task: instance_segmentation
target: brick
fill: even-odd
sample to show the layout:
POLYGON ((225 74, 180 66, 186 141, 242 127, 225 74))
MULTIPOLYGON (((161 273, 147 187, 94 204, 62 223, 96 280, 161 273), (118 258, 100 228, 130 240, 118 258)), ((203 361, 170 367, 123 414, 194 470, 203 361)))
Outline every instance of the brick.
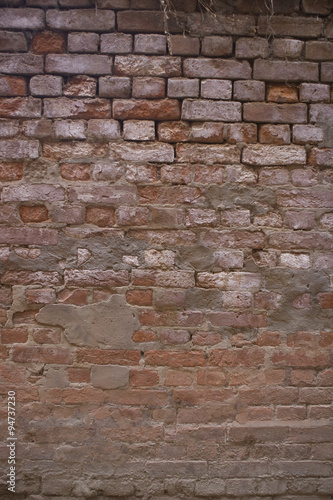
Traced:
POLYGON ((235 54, 237 58, 247 59, 264 58, 268 57, 268 43, 267 39, 261 38, 239 38, 236 42, 236 50, 235 54))
POLYGON ((248 62, 246 61, 241 62, 227 59, 212 59, 200 58, 194 59, 190 58, 184 60, 183 66, 184 70, 184 76, 191 78, 195 77, 200 78, 211 78, 234 79, 247 79, 251 78, 251 68, 248 62))
POLYGON ((216 226, 218 222, 218 218, 215 210, 211 210, 205 209, 207 210, 197 209, 191 209, 187 211, 186 220, 186 226, 190 227, 201 226, 216 226))
POLYGON ((327 166, 331 166, 332 159, 333 155, 332 149, 321 149, 313 148, 310 154, 309 161, 310 164, 312 165, 327 166))
POLYGON ((201 52, 203 56, 210 57, 217 57, 228 56, 232 54, 233 48, 233 43, 231 37, 212 36, 208 36, 203 38, 202 43, 202 47, 201 52))
POLYGON ((176 149, 177 153, 177 160, 180 162, 185 162, 198 163, 198 162, 227 164, 230 163, 238 163, 240 154, 238 149, 234 146, 195 144, 188 144, 184 145, 178 145, 176 149))
POLYGON ((31 47, 33 52, 39 54, 46 54, 51 53, 55 54, 60 53, 64 53, 65 49, 65 42, 63 34, 46 31, 42 32, 39 32, 34 35, 31 43, 31 47))
POLYGON ((26 290, 26 297, 27 303, 29 303, 46 304, 55 302, 56 298, 56 294, 54 290, 52 289, 45 288, 43 289, 34 289, 26 290))
POLYGON ((169 98, 174 98, 199 97, 199 80, 197 79, 173 78, 169 78, 168 81, 168 88, 167 93, 169 98))
POLYGON ((241 121, 241 103, 230 103, 211 100, 184 100, 182 108, 182 119, 187 120, 208 121, 206 120, 219 121, 241 121))
POLYGON ((123 136, 125 140, 148 141, 155 139, 155 123, 152 121, 137 121, 134 120, 130 121, 125 121, 123 125, 123 136))
POLYGON ((150 57, 143 55, 130 55, 126 56, 115 56, 114 71, 116 76, 148 76, 171 77, 181 76, 181 60, 179 57, 157 56, 150 57))
POLYGON ((101 203, 104 205, 120 205, 124 204, 131 205, 136 204, 137 197, 136 194, 136 189, 129 185, 116 185, 112 186, 104 185, 101 186, 95 185, 80 186, 71 189, 69 193, 69 201, 73 202, 80 201, 86 203, 101 203))
POLYGON ((91 373, 91 382, 93 387, 97 387, 103 389, 110 389, 125 388, 129 383, 129 370, 127 367, 119 366, 93 366, 91 373))
POLYGON ((184 204, 196 202, 198 200, 200 200, 201 193, 199 189, 194 187, 184 186, 176 186, 172 187, 166 186, 157 187, 151 186, 145 187, 139 187, 139 200, 141 204, 161 204, 163 205, 170 204, 171 199, 174 204, 184 204))
POLYGON ((21 77, 1 76, 0 79, 0 96, 22 96, 26 95, 26 84, 25 79, 21 77))
POLYGON ((305 230, 314 228, 316 224, 315 220, 315 216, 314 212, 305 212, 287 211, 285 214, 284 221, 285 225, 293 229, 301 229, 305 230))
POLYGON ((117 77, 107 76, 99 78, 99 96, 102 97, 128 98, 131 96, 131 82, 130 78, 124 77, 117 77))
POLYGON ((127 181, 131 183, 148 184, 156 183, 158 181, 157 168, 154 166, 146 165, 148 166, 142 165, 136 165, 135 163, 131 165, 128 164, 125 176, 127 181))
POLYGON ((111 118, 111 106, 109 100, 105 99, 69 99, 65 97, 57 99, 44 99, 44 115, 49 118, 86 118, 90 119, 107 118, 111 118))
POLYGON ((294 17, 274 15, 269 19, 264 16, 259 16, 258 27, 258 31, 259 35, 273 35, 277 37, 284 36, 289 36, 297 38, 306 38, 319 37, 322 30, 322 19, 314 17, 298 17, 296 21, 294 17))
POLYGON ((149 209, 142 207, 120 207, 116 213, 116 217, 117 225, 122 226, 144 226, 149 224, 149 209))
POLYGON ((40 222, 46 221, 48 218, 48 212, 47 208, 43 205, 37 205, 35 206, 20 206, 19 210, 22 221, 26 223, 31 222, 39 223, 40 222))
POLYGON ((94 52, 98 52, 99 39, 99 35, 96 33, 70 33, 68 36, 68 51, 71 52, 85 53, 94 52))
POLYGON ((128 285, 128 280, 129 280, 127 271, 115 271, 109 270, 105 271, 99 270, 69 270, 64 272, 64 278, 66 286, 96 286, 100 287, 105 286, 121 286, 128 285))
POLYGON ((306 153, 304 148, 299 146, 262 146, 258 145, 250 146, 252 145, 244 147, 243 158, 243 162, 253 165, 283 165, 304 164, 306 161, 306 153))
POLYGON ((0 69, 1 73, 7 74, 30 75, 36 74, 43 73, 44 67, 43 57, 38 55, 30 54, 6 54, 2 53, 4 54, 0 54, 0 69))
POLYGON ((33 76, 30 81, 30 89, 31 95, 36 96, 50 96, 57 97, 62 95, 62 78, 55 76, 33 76))
POLYGON ((121 135, 120 132, 120 126, 118 121, 114 120, 105 120, 97 119, 95 120, 93 119, 88 121, 88 128, 87 133, 88 137, 95 139, 97 141, 103 141, 114 140, 119 139, 121 135))
POLYGON ((277 203, 282 206, 296 207, 301 208, 317 208, 332 207, 333 203, 333 196, 329 190, 327 191, 323 189, 319 188, 313 188, 313 186, 310 190, 298 189, 293 188, 288 190, 283 189, 279 189, 277 193, 277 203))
POLYGON ((221 231, 219 232, 213 230, 202 235, 201 239, 203 244, 207 245, 211 245, 213 247, 219 247, 222 245, 228 248, 247 248, 260 249, 264 247, 265 243, 265 239, 263 234, 259 231, 233 230, 235 231, 221 231))
POLYGON ((265 101, 265 86, 264 82, 249 80, 243 81, 234 81, 234 99, 242 101, 265 101))
POLYGON ((291 174, 292 184, 296 186, 308 187, 311 186, 318 184, 318 176, 317 172, 310 168, 303 169, 299 168, 300 169, 294 169, 291 174))
MULTIPOLYGON (((145 262, 149 267, 156 268, 168 268, 174 266, 174 254, 172 251, 168 250, 156 251, 158 250, 146 250, 145 253, 145 262)), ((175 297, 175 293, 179 293, 172 291, 164 291, 167 296, 171 293, 173 298, 175 297)))
POLYGON ((17 98, 0 98, 0 117, 5 118, 15 118, 13 117, 22 118, 37 118, 41 116, 41 99, 31 98, 15 97, 17 98))
POLYGON ((193 13, 187 15, 187 22, 189 30, 192 35, 213 35, 217 34, 230 35, 253 36, 255 32, 255 20, 253 16, 218 14, 212 16, 208 13, 203 14, 201 13, 193 13))
POLYGON ((166 43, 166 36, 164 35, 153 34, 149 35, 142 34, 138 34, 134 36, 134 52, 144 54, 151 54, 162 55, 166 53, 167 46, 166 43))
POLYGON ((303 81, 305 73, 307 81, 318 81, 319 77, 318 68, 318 64, 309 62, 279 61, 274 61, 254 60, 254 70, 253 77, 258 80, 284 82, 287 81, 303 81))
POLYGON ((132 369, 130 372, 130 385, 136 387, 151 387, 156 385, 159 383, 159 379, 158 372, 154 370, 138 370, 132 369))
POLYGON ((52 221, 60 223, 82 224, 84 221, 84 211, 83 207, 77 206, 67 205, 61 206, 57 205, 57 206, 50 210, 50 216, 52 221))
POLYGON ((311 104, 310 107, 310 122, 330 122, 332 116, 333 104, 311 104))
POLYGON ((11 244, 34 245, 57 245, 58 240, 57 235, 57 231, 52 229, 27 227, 28 228, 24 228, 2 228, 0 239, 1 243, 11 244))
POLYGON ((317 144, 323 141, 324 137, 324 133, 322 129, 318 127, 311 125, 293 125, 293 142, 297 144, 317 144))
POLYGON ((323 41, 310 41, 306 42, 305 51, 305 55, 306 59, 318 61, 332 60, 333 42, 323 41))
POLYGON ((1 162, 0 165, 0 178, 1 182, 20 180, 23 176, 23 167, 22 163, 5 163, 1 162))
POLYGON ((185 352, 173 351, 146 351, 145 356, 147 365, 156 366, 184 367, 186 366, 190 367, 201 366, 205 366, 206 364, 204 353, 200 351, 185 352))
POLYGON ((111 145, 110 148, 110 158, 114 160, 137 161, 162 162, 172 162, 174 158, 174 152, 172 146, 163 143, 159 143, 140 145, 140 146, 134 143, 123 143, 115 146, 111 145))
POLYGON ((161 78, 155 77, 133 77, 132 92, 132 96, 135 98, 148 98, 150 99, 155 98, 159 99, 165 97, 165 80, 161 78))
POLYGON ((323 309, 333 309, 333 294, 328 292, 324 292, 326 293, 322 293, 318 294, 318 301, 320 305, 323 309))
POLYGON ((113 227, 115 219, 114 214, 114 209, 108 207, 104 208, 94 207, 86 207, 86 223, 94 224, 100 227, 113 227))
POLYGON ((117 100, 113 102, 113 117, 117 119, 152 120, 176 120, 180 118, 179 102, 175 99, 153 100, 149 101, 136 99, 137 100, 117 100))
POLYGON ((74 163, 76 164, 67 163, 63 163, 60 169, 61 177, 67 180, 74 181, 85 181, 90 180, 90 164, 82 164, 74 163))
POLYGON ((71 31, 75 30, 80 31, 112 31, 115 27, 115 15, 113 11, 109 10, 101 10, 97 9, 95 10, 89 9, 83 10, 66 10, 62 11, 58 10, 48 10, 46 14, 46 19, 47 25, 51 28, 61 30, 67 30, 71 31))
POLYGON ((303 0, 302 4, 304 12, 308 14, 320 14, 325 15, 330 13, 331 12, 331 8, 329 0, 323 0, 325 1, 319 3, 315 0, 303 0))
POLYGON ((97 86, 96 81, 94 78, 87 76, 83 76, 79 75, 81 76, 76 76, 69 78, 63 88, 63 95, 69 97, 96 97, 96 88, 97 86))
POLYGON ((118 33, 108 33, 106 34, 102 34, 100 38, 101 40, 101 53, 120 54, 126 54, 132 52, 132 35, 128 34, 118 33))
MULTIPOLYGON (((35 272, 25 271, 6 271, 1 279, 1 284, 9 284, 40 285, 44 286, 57 285, 61 285, 61 279, 60 275, 56 272, 47 272, 39 271, 35 272)), ((27 235, 35 233, 36 237, 39 231, 40 234, 52 234, 51 230, 47 230, 42 230, 29 231, 25 231, 27 235)))
POLYGON ((249 121, 263 123, 307 123, 307 106, 304 104, 286 104, 264 103, 244 103, 244 120, 249 121))
POLYGON ((241 227, 245 227, 250 225, 250 212, 247 210, 222 210, 221 213, 221 226, 232 227, 237 226, 241 227))
POLYGON ((300 40, 286 39, 281 39, 275 38, 272 45, 273 55, 274 57, 281 58, 297 59, 300 58, 302 52, 304 47, 304 42, 300 40))
POLYGON ((109 56, 103 55, 84 54, 80 55, 53 54, 46 56, 46 72, 60 74, 77 74, 100 75, 110 74, 112 67, 112 60, 109 56))
POLYGON ((1 335, 1 343, 3 344, 22 343, 26 343, 28 340, 28 336, 29 332, 27 328, 23 327, 18 327, 14 328, 2 328, 1 335))
POLYGON ((194 56, 199 55, 200 49, 200 42, 199 38, 182 35, 171 35, 168 43, 169 47, 170 54, 178 56, 194 56))
POLYGON ((0 10, 0 28, 15 29, 19 29, 23 30, 27 29, 34 30, 42 29, 44 26, 44 11, 41 9, 26 8, 22 9, 4 8, 0 10))
POLYGON ((51 364, 72 364, 72 358, 70 349, 66 348, 56 347, 23 346, 18 346, 14 345, 12 349, 12 355, 13 361, 20 363, 34 363, 39 362, 51 364))
POLYGON ((27 42, 23 33, 19 33, 7 31, 2 31, 0 34, 0 50, 3 52, 26 52, 28 49, 27 42))
POLYGON ((217 122, 200 122, 202 123, 192 124, 190 132, 189 140, 193 142, 218 143, 224 142, 224 124, 217 122))
POLYGON ((269 84, 267 90, 267 100, 270 101, 280 103, 291 103, 298 102, 298 94, 297 87, 295 86, 283 84, 269 84))
POLYGON ((31 159, 38 158, 39 154, 39 145, 38 141, 18 140, 0 140, 0 159, 20 159, 29 158, 31 159))
POLYGON ((330 92, 329 85, 319 84, 301 83, 300 88, 300 102, 329 102, 330 98, 330 92))
POLYGON ((277 145, 290 144, 290 129, 289 125, 262 125, 259 130, 259 141, 264 144, 273 144, 277 145))
POLYGON ((54 134, 57 139, 86 139, 86 125, 84 121, 74 120, 76 121, 70 120, 63 120, 55 122, 54 127, 54 134))
POLYGON ((227 135, 226 139, 228 143, 235 144, 240 142, 251 143, 257 143, 257 125, 244 123, 240 123, 238 124, 230 124, 227 129, 227 135))
POLYGON ((321 65, 321 80, 324 82, 329 82, 329 83, 333 81, 333 64, 330 62, 323 62, 321 65))
POLYGON ((304 233, 298 232, 296 233, 281 232, 278 234, 272 234, 270 237, 270 245, 274 248, 278 248, 282 250, 298 250, 302 249, 306 250, 317 249, 323 249, 330 250, 332 243, 332 239, 329 233, 321 232, 304 233))
MULTIPOLYGON (((231 99, 232 95, 232 85, 231 81, 225 80, 216 80, 212 79, 210 80, 202 80, 201 85, 201 97, 209 99, 218 99, 227 100, 231 99)), ((189 94, 188 97, 192 97, 189 94)))
POLYGON ((13 120, 9 121, 1 120, 0 123, 0 137, 6 138, 10 138, 14 137, 19 134, 20 129, 19 124, 18 122, 13 120))
POLYGON ((169 142, 179 142, 188 141, 190 136, 190 125, 182 121, 177 122, 162 122, 158 124, 158 134, 159 140, 169 142))
POLYGON ((298 254, 282 253, 280 257, 280 265, 286 267, 294 268, 299 269, 306 269, 310 267, 310 259, 308 255, 304 254, 298 254))

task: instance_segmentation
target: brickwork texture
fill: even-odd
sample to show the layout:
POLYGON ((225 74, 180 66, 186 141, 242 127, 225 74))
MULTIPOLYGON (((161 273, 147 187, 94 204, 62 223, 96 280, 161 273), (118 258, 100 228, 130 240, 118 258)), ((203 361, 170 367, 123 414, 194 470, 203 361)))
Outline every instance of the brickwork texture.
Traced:
POLYGON ((215 16, 202 12, 194 0, 174 1, 179 14, 166 23, 158 0, 0 0, 0 350, 2 458, 1 498, 23 500, 185 499, 256 500, 332 500, 333 491, 333 428, 332 424, 333 194, 333 4, 331 0, 217 0, 215 16), (8 492, 7 392, 16 391, 17 474, 15 493, 8 492))

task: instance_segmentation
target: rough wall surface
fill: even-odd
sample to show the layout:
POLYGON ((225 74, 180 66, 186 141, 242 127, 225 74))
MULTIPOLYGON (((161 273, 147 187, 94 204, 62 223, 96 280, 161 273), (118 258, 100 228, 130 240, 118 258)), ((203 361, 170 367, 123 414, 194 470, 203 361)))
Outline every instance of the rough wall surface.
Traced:
POLYGON ((270 13, 271 2, 220 0, 216 19, 201 14, 194 0, 178 1, 178 23, 169 18, 167 39, 163 16, 156 0, 75 0, 2 0, 0 14, 0 178, 1 364, 2 414, 2 498, 38 500, 166 499, 331 500, 333 493, 332 372, 332 272, 333 56, 333 6, 331 0, 275 0, 270 13), (8 492, 7 391, 16 391, 17 468, 15 493, 8 492))

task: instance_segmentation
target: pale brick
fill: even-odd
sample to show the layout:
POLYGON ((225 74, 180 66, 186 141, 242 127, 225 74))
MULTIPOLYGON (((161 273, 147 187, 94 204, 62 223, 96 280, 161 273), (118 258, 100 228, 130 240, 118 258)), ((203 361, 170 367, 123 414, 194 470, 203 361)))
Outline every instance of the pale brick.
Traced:
POLYGON ((199 97, 199 79, 173 78, 169 78, 168 81, 168 89, 167 91, 168 97, 174 98, 199 97))
POLYGON ((216 122, 201 122, 203 123, 192 124, 190 131, 189 140, 192 142, 221 143, 224 142, 224 124, 216 122))
POLYGON ((329 82, 329 83, 333 82, 333 63, 331 62, 323 62, 321 65, 321 80, 324 82, 329 82))
POLYGON ((289 267, 299 269, 305 269, 309 268, 311 264, 309 255, 305 254, 300 254, 282 253, 280 257, 280 265, 285 267, 289 267))
POLYGON ((88 137, 92 138, 96 141, 101 141, 116 140, 121 137, 120 129, 120 125, 118 121, 114 120, 93 119, 88 121, 88 129, 87 133, 88 137))
POLYGON ((333 42, 323 41, 310 41, 306 42, 305 55, 306 59, 318 61, 333 60, 333 42))
POLYGON ((20 128, 20 126, 18 122, 13 120, 11 121, 5 120, 1 120, 0 123, 0 137, 5 138, 9 138, 14 137, 19 134, 20 128))
POLYGON ((214 253, 215 265, 222 268, 242 268, 244 263, 244 255, 242 251, 219 250, 214 253))
POLYGON ((0 96, 22 96, 26 95, 26 83, 24 78, 20 77, 4 76, 0 76, 0 96))
MULTIPOLYGON (((232 96, 232 82, 227 80, 218 80, 212 79, 210 80, 202 80, 201 85, 201 97, 209 99, 213 99, 230 100, 232 96)), ((187 97, 191 97, 190 95, 187 97)))
POLYGON ((166 53, 166 36, 164 35, 153 34, 149 35, 141 34, 137 34, 134 38, 134 52, 144 54, 151 54, 162 55, 166 53))
POLYGON ((305 102, 330 102, 330 89, 329 85, 305 83, 301 83, 300 88, 300 101, 305 102))
POLYGON ((286 226, 296 230, 307 230, 315 228, 316 223, 315 218, 315 212, 309 212, 301 211, 303 212, 291 211, 287 211, 284 218, 284 222, 286 226))
POLYGON ((31 95, 36 96, 50 96, 57 97, 62 95, 62 78, 59 76, 51 76, 47 75, 45 76, 39 75, 31 78, 30 83, 30 89, 31 95))
POLYGON ((90 53, 98 52, 99 36, 97 33, 70 33, 68 36, 68 51, 70 52, 87 53, 92 52, 90 53))
POLYGON ((251 145, 245 147, 243 151, 243 162, 248 164, 260 166, 277 165, 283 165, 306 164, 306 151, 304 147, 300 146, 271 146, 251 145))
POLYGON ((67 74, 77 74, 100 75, 110 74, 112 67, 112 58, 105 55, 94 55, 90 54, 76 55, 57 54, 55 55, 46 55, 46 70, 48 73, 67 74))
POLYGON ((216 145, 194 144, 177 145, 177 160, 180 162, 186 162, 197 163, 204 162, 209 164, 214 163, 228 164, 233 163, 239 163, 240 157, 240 153, 237 147, 233 146, 216 145))
POLYGON ((106 152, 106 145, 93 144, 85 142, 73 141, 69 143, 59 142, 43 142, 43 157, 55 160, 60 160, 85 157, 96 157, 104 156, 106 152))
POLYGON ((216 121, 235 122, 241 120, 241 104, 236 102, 230 103, 221 101, 199 100, 184 100, 182 108, 182 119, 187 120, 208 121, 206 120, 216 121))
POLYGON ((272 48, 274 57, 281 58, 298 59, 301 55, 305 43, 300 40, 286 39, 279 39, 275 38, 273 41, 272 48))
MULTIPOLYGON (((52 229, 28 227, 2 227, 0 234, 0 244, 27 245, 58 245, 58 234, 57 230, 52 229)), ((11 284, 16 285, 18 282, 17 276, 14 275, 11 280, 11 273, 9 270, 7 273, 6 281, 11 284)), ((50 279, 46 276, 44 281, 42 284, 50 285, 50 279)), ((60 284, 58 278, 54 284, 60 284)), ((2 279, 3 283, 5 282, 5 274, 2 279)), ((39 275, 38 271, 35 275, 39 275)))
POLYGON ((202 48, 201 52, 203 56, 210 57, 219 57, 231 55, 233 50, 233 42, 231 37, 209 36, 203 38, 202 43, 202 48))
POLYGON ((307 106, 304 104, 286 104, 264 103, 245 103, 243 112, 245 121, 264 123, 307 123, 307 106))
POLYGON ((81 120, 62 120, 60 121, 56 121, 54 124, 55 137, 58 139, 86 139, 86 123, 81 120))
POLYGON ((84 207, 80 206, 66 205, 61 206, 58 202, 57 205, 53 206, 50 212, 50 217, 53 222, 69 224, 84 224, 84 207))
POLYGON ((99 78, 99 96, 103 97, 124 98, 129 98, 131 95, 131 82, 130 78, 126 77, 120 77, 107 76, 99 78))
POLYGON ((255 32, 255 17, 244 15, 238 15, 218 14, 214 16, 208 13, 203 14, 201 13, 193 13, 187 15, 187 21, 190 33, 196 35, 231 35, 254 36, 255 32))
POLYGON ((41 116, 41 100, 34 98, 22 98, 19 97, 15 98, 0 98, 0 117, 7 118, 37 118, 41 116))
POLYGON ((120 143, 115 145, 111 144, 110 147, 110 159, 117 161, 121 160, 141 162, 155 162, 159 163, 168 162, 173 162, 174 158, 174 150, 172 146, 168 144, 154 142, 156 143, 139 145, 135 143, 120 143))
POLYGON ((150 141, 155 139, 155 121, 137 121, 133 120, 131 121, 125 121, 123 125, 123 136, 125 140, 144 141, 150 141))
POLYGON ((156 77, 133 77, 132 92, 132 98, 155 98, 159 99, 165 97, 165 90, 166 84, 165 79, 156 77))
POLYGON ((310 122, 319 122, 328 123, 332 121, 333 113, 333 104, 314 104, 310 105, 310 122))
POLYGON ((168 43, 170 52, 171 55, 188 56, 194 56, 199 55, 200 49, 200 42, 199 38, 195 37, 191 37, 183 35, 171 35, 168 43))
POLYGON ((129 55, 127 56, 116 56, 115 58, 114 69, 115 75, 122 76, 149 76, 172 77, 181 76, 181 60, 179 57, 157 56, 153 56, 151 57, 143 55, 129 55))
POLYGON ((308 81, 318 81, 319 75, 318 64, 309 62, 281 61, 272 61, 256 60, 254 63, 254 69, 253 78, 258 80, 282 82, 291 81, 303 81, 305 76, 308 81))
POLYGON ((27 43, 26 39, 23 33, 12 32, 6 31, 2 31, 0 34, 0 52, 25 52, 28 50, 27 43))
POLYGON ((234 99, 242 101, 265 101, 265 86, 264 82, 249 80, 244 81, 234 81, 234 99))
MULTIPOLYGON (((248 123, 236 123, 234 124, 230 124, 227 129, 227 136, 226 138, 227 142, 234 144, 241 142, 250 143, 257 143, 257 125, 248 123)), ((242 180, 245 181, 245 179, 242 180)))
POLYGON ((324 138, 324 133, 322 129, 318 127, 311 125, 293 125, 293 142, 297 144, 316 144, 321 142, 324 138))
POLYGON ((260 172, 259 173, 259 184, 268 185, 279 185, 286 184, 289 182, 289 178, 288 173, 286 169, 278 168, 262 168, 260 172))
POLYGON ((109 389, 125 388, 129 383, 129 368, 124 366, 93 366, 91 372, 91 382, 93 387, 110 390, 109 389))
POLYGON ((69 117, 82 118, 109 118, 111 115, 111 109, 109 100, 105 99, 76 99, 60 98, 58 99, 44 99, 44 116, 51 118, 65 118, 69 117))
POLYGON ((264 125, 260 127, 259 134, 259 139, 260 143, 267 144, 276 144, 274 145, 290 144, 290 129, 289 125, 264 125))
POLYGON ((47 138, 53 135, 53 129, 51 120, 42 119, 40 120, 27 120, 23 122, 22 127, 23 133, 28 137, 39 139, 47 138))
POLYGON ((133 186, 125 185, 110 185, 112 186, 104 185, 102 186, 94 185, 92 186, 80 186, 71 189, 69 193, 69 201, 74 202, 80 201, 86 203, 102 203, 105 205, 119 205, 123 204, 132 205, 136 204, 137 200, 137 195, 136 190, 133 186))
POLYGON ((30 75, 43 73, 44 67, 43 56, 31 54, 0 54, 0 72, 6 74, 30 75))
POLYGON ((65 197, 65 193, 63 188, 59 186, 54 186, 50 184, 34 184, 30 185, 22 185, 6 187, 3 188, 3 193, 2 198, 4 202, 17 201, 21 202, 28 201, 32 201, 36 202, 38 200, 39 202, 48 201, 63 201, 65 197))
POLYGON ((26 9, 2 8, 4 9, 0 9, 0 28, 4 29, 33 30, 38 30, 44 28, 45 23, 44 18, 45 18, 43 9, 24 8, 26 9))
POLYGON ((133 36, 129 34, 117 33, 109 33, 107 34, 101 34, 101 53, 120 54, 126 54, 132 51, 133 36))
POLYGON ((129 280, 128 277, 128 272, 123 270, 119 271, 107 270, 106 271, 95 269, 97 270, 65 270, 64 275, 65 284, 69 286, 99 286, 97 287, 106 286, 121 286, 128 285, 129 280))
POLYGON ((179 101, 175 99, 151 100, 150 101, 138 99, 126 100, 113 100, 113 117, 117 119, 160 120, 178 120, 180 117, 179 101))
POLYGON ((46 16, 46 21, 48 26, 53 29, 75 31, 73 30, 82 31, 113 31, 115 27, 115 13, 110 10, 89 9, 85 10, 66 10, 62 11, 58 10, 48 10, 46 16))
POLYGON ((274 15, 269 17, 260 15, 258 23, 258 31, 259 35, 272 35, 276 37, 287 36, 305 38, 319 37, 321 33, 323 24, 322 19, 315 17, 293 17, 274 15))
POLYGON ((33 159, 39 157, 39 141, 17 140, 0 140, 0 159, 26 159, 28 158, 33 159))
POLYGON ((310 154, 309 160, 309 164, 311 165, 326 166, 330 167, 332 166, 333 156, 333 149, 325 149, 313 148, 310 154))
POLYGON ((268 40, 264 38, 239 38, 236 42, 236 58, 248 59, 263 58, 267 58, 269 53, 268 40))
POLYGON ((251 67, 247 61, 241 61, 243 62, 225 59, 212 59, 200 58, 194 59, 190 58, 185 60, 183 64, 184 70, 184 76, 192 78, 194 77, 203 78, 242 79, 246 79, 251 78, 251 67))

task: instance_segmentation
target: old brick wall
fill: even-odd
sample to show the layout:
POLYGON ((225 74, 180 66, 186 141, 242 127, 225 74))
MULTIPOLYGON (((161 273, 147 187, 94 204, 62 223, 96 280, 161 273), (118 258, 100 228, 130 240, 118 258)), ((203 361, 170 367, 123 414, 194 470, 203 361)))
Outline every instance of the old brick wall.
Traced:
POLYGON ((333 77, 333 21, 331 0, 274 0, 273 4, 259 0, 218 0, 216 18, 201 14, 195 0, 178 0, 178 23, 170 17, 168 40, 158 0, 46 0, 1 0, 0 31, 0 220, 1 422, 2 498, 38 500, 168 499, 331 500, 333 495, 332 368, 333 255, 332 251, 333 77), (7 391, 16 390, 16 425, 17 447, 16 493, 7 492, 7 391))

